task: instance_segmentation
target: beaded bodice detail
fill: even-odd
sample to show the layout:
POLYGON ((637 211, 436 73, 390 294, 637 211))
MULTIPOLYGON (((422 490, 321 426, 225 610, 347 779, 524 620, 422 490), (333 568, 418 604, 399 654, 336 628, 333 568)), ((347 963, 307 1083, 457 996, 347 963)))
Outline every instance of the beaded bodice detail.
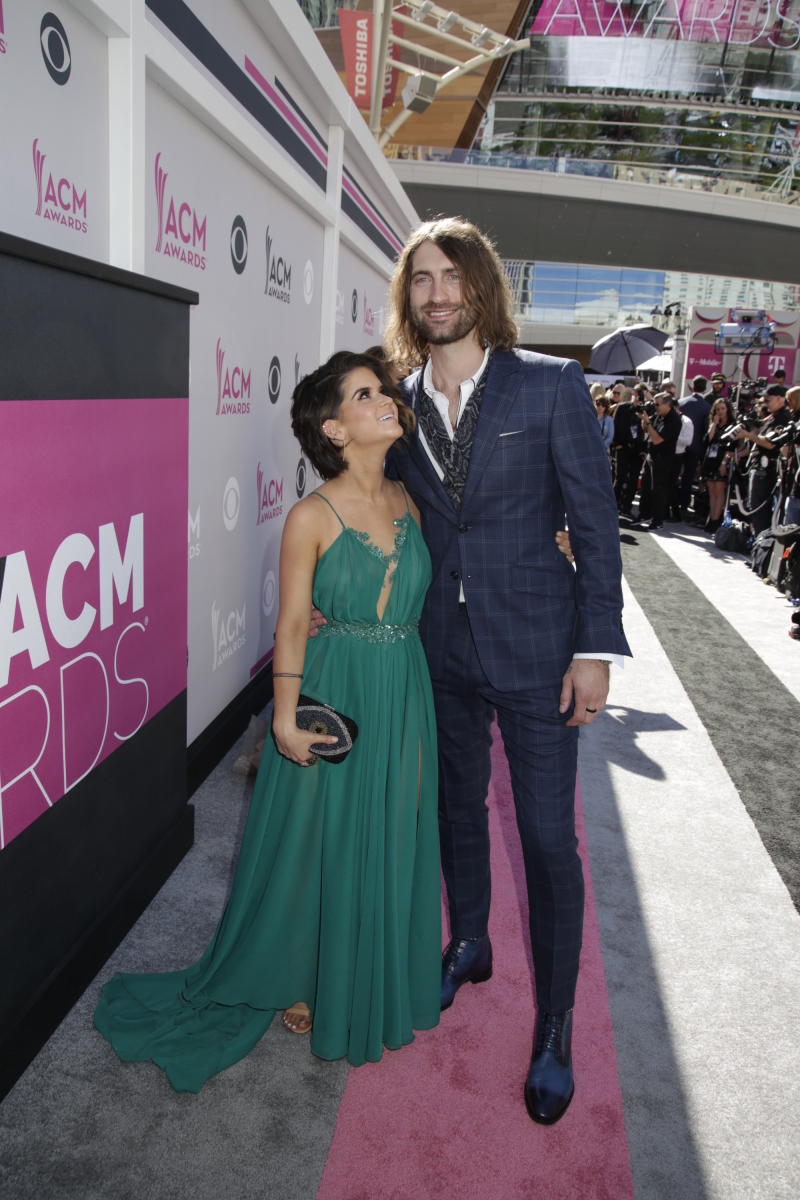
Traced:
POLYGON ((353 534, 370 554, 374 555, 384 566, 387 573, 384 582, 384 586, 393 582, 394 576, 408 532, 408 523, 412 518, 408 511, 400 518, 395 519, 393 523, 397 530, 395 538, 393 551, 387 555, 370 538, 368 533, 356 530, 351 527, 345 527, 345 531, 353 534))
POLYGON ((326 617, 328 624, 319 629, 323 640, 343 645, 344 641, 383 645, 416 639, 425 596, 431 580, 430 556, 419 528, 410 513, 406 513, 394 520, 395 538, 391 551, 387 553, 372 541, 368 533, 342 524, 341 533, 320 558, 314 577, 313 603, 326 617), (388 589, 389 593, 380 619, 378 606, 388 589))

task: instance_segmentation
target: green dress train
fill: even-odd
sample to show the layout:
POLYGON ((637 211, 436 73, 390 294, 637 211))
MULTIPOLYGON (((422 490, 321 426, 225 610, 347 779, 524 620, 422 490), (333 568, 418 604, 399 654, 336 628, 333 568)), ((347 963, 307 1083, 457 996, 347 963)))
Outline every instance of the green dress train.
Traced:
POLYGON ((238 1061, 257 1044, 278 1011, 304 1000, 312 1010, 311 1049, 323 1059, 346 1057, 354 1066, 381 1059, 383 1045, 395 1050, 413 1040, 413 1030, 434 1028, 440 1013, 441 916, 438 842, 436 733, 430 680, 417 626, 431 574, 429 553, 416 523, 408 512, 398 521, 394 553, 387 556, 362 533, 346 527, 316 564, 312 600, 329 622, 307 646, 301 691, 355 719, 360 734, 344 762, 304 768, 281 756, 268 736, 257 778, 230 899, 213 940, 199 962, 184 971, 144 975, 115 975, 104 987, 94 1018, 96 1027, 123 1061, 155 1061, 178 1091, 197 1092, 209 1077, 238 1061), (383 618, 378 621, 377 604, 387 573, 393 582, 383 618))

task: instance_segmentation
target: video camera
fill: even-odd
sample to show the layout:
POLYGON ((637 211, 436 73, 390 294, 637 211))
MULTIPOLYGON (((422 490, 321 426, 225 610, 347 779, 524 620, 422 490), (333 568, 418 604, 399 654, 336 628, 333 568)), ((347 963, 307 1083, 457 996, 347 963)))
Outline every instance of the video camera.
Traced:
POLYGON ((729 384, 729 400, 734 405, 738 415, 743 417, 750 413, 754 406, 756 395, 763 395, 768 383, 767 377, 758 377, 755 381, 746 380, 739 384, 729 384))
POLYGON ((771 430, 767 435, 771 444, 777 449, 785 445, 800 443, 800 419, 799 419, 773 432, 771 430))

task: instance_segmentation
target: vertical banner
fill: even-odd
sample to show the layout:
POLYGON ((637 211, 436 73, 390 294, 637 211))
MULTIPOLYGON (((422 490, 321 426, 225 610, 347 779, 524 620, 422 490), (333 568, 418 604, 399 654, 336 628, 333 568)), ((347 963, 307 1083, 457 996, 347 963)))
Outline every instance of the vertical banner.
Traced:
POLYGON ((359 109, 369 109, 371 96, 373 24, 372 13, 338 9, 338 13, 345 67, 348 93, 359 109))
MULTIPOLYGON (((393 63, 400 60, 399 47, 390 43, 388 48, 384 79, 384 88, 382 104, 382 110, 389 108, 395 103, 399 77, 399 70, 393 63)), ((394 36, 401 37, 403 28, 401 22, 397 20, 392 20, 392 32, 394 36)), ((405 5, 396 10, 403 15, 406 11, 405 5)))

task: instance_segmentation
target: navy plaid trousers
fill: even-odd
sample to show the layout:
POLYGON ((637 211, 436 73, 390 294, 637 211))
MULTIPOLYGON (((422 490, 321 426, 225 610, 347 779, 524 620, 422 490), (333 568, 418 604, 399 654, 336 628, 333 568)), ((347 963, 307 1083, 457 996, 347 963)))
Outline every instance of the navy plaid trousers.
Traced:
POLYGON ((559 714, 560 684, 538 689, 503 693, 493 689, 481 667, 464 607, 453 614, 452 638, 443 676, 432 681, 437 721, 439 756, 439 818, 442 867, 448 894, 452 937, 477 938, 487 933, 491 891, 487 797, 490 774, 491 727, 495 711, 508 759, 526 873, 537 1002, 545 1011, 559 1013, 573 1007, 582 940, 584 883, 575 830, 574 802, 577 770, 578 729, 565 726, 571 712, 559 714))

